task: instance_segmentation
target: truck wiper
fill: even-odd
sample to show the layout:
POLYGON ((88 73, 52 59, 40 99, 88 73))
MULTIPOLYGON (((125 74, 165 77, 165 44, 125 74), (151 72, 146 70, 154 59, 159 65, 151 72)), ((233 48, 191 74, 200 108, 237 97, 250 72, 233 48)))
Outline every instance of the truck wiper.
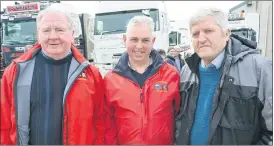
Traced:
POLYGON ((101 37, 103 34, 110 33, 123 31, 125 30, 112 30, 110 31, 102 31, 101 33, 101 37))
POLYGON ((2 44, 9 44, 14 45, 21 44, 25 44, 20 41, 14 40, 6 40, 2 42, 4 43, 2 44))
POLYGON ((34 37, 28 37, 23 40, 25 41, 36 41, 36 38, 34 37))

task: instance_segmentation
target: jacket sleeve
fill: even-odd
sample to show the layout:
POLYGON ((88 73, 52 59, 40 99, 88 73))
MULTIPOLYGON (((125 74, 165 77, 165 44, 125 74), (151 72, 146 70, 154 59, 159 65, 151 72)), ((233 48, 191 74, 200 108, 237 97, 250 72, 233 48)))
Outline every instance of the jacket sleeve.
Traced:
POLYGON ((11 121, 11 117, 12 99, 12 85, 13 79, 9 78, 14 74, 10 71, 12 70, 11 64, 6 70, 3 75, 1 81, 1 95, 0 118, 0 122, 1 120, 0 129, 0 145, 3 145, 14 144, 10 138, 11 127, 12 127, 11 121))
MULTIPOLYGON (((105 133, 105 144, 108 145, 117 145, 118 143, 118 137, 117 139, 118 133, 117 128, 115 123, 114 110, 110 103, 109 104, 108 98, 110 98, 109 91, 106 90, 105 95, 105 114, 106 112, 105 121, 106 130, 105 133)), ((105 84, 106 86, 106 82, 107 78, 105 78, 105 84)))
POLYGON ((176 72, 176 86, 177 84, 176 91, 175 95, 176 93, 175 98, 175 108, 176 114, 174 115, 177 115, 179 113, 181 101, 180 90, 180 85, 179 87, 180 81, 180 77, 179 72, 176 72))
POLYGON ((176 111, 175 118, 175 129, 176 127, 175 132, 175 137, 174 139, 176 140, 179 134, 179 129, 177 129, 179 125, 176 124, 180 124, 180 119, 178 119, 178 115, 180 111, 181 101, 180 88, 179 83, 180 85, 180 77, 179 72, 176 72, 176 84, 177 84, 175 96, 175 113, 176 111))
POLYGON ((258 96, 263 105, 262 114, 261 112, 262 117, 261 130, 260 140, 257 144, 272 145, 273 140, 272 135, 273 135, 272 124, 273 107, 272 100, 273 93, 272 92, 273 87, 272 86, 272 62, 269 60, 264 60, 262 64, 258 67, 261 69, 258 69, 258 83, 259 85, 258 96))
POLYGON ((184 76, 182 75, 184 75, 184 71, 186 68, 186 67, 185 65, 182 69, 181 73, 180 74, 180 79, 179 86, 178 88, 181 99, 180 102, 180 107, 179 112, 176 117, 175 120, 176 121, 175 125, 176 123, 175 128, 175 139, 176 141, 178 137, 180 132, 181 127, 181 123, 183 112, 183 106, 184 104, 185 106, 184 101, 186 101, 185 93, 183 91, 182 85, 181 85, 183 81, 184 76))
POLYGON ((104 110, 104 85, 102 77, 98 69, 94 70, 93 71, 95 82, 95 94, 96 94, 94 102, 94 113, 95 115, 93 119, 94 126, 95 126, 96 133, 95 137, 96 135, 95 141, 93 142, 94 144, 103 145, 104 143, 104 137, 105 131, 104 118, 105 115, 104 110))

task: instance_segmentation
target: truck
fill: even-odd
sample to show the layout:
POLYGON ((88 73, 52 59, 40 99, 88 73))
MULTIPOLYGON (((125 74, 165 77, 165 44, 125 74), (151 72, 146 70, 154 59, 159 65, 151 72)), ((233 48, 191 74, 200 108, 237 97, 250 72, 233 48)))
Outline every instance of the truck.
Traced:
MULTIPOLYGON (((36 22, 36 18, 39 12, 40 11, 50 6, 53 7, 59 7, 58 3, 61 3, 58 1, 41 1, 39 2, 24 2, 20 4, 16 2, 16 4, 12 6, 7 6, 6 11, 2 14, 1 19, 2 28, 1 39, 1 51, 2 55, 1 68, 2 72, 12 61, 12 60, 20 56, 27 50, 27 46, 32 45, 37 42, 36 31, 37 33, 36 22)), ((75 18, 74 20, 74 25, 75 30, 74 35, 74 44, 82 53, 88 60, 91 60, 89 53, 93 49, 93 45, 91 39, 93 32, 91 31, 93 27, 92 25, 93 19, 90 14, 83 13, 81 14, 74 14, 76 15, 71 17, 75 18)))
POLYGON ((93 53, 95 66, 97 66, 103 75, 109 70, 113 68, 118 61, 122 53, 126 51, 126 49, 123 40, 123 35, 126 31, 126 26, 129 20, 133 17, 137 15, 143 15, 148 16, 152 18, 155 24, 153 34, 157 37, 154 45, 154 49, 162 49, 166 51, 170 45, 169 42, 170 24, 166 9, 166 3, 163 1, 99 1, 96 6, 94 24, 94 49, 93 53))
POLYGON ((228 16, 228 21, 230 30, 231 28, 231 33, 234 34, 238 35, 252 41, 257 42, 257 44, 260 43, 259 40, 259 14, 255 13, 244 13, 243 11, 240 13, 230 13, 228 16))
POLYGON ((38 2, 34 3, 25 1, 21 3, 15 2, 15 4, 11 6, 7 6, 7 7, 4 12, 1 16, 2 29, 1 38, 1 49, 3 60, 2 64, 4 68, 10 64, 12 60, 22 55, 25 51, 25 46, 28 45, 32 45, 37 41, 36 38, 36 18, 39 11, 44 9, 49 6, 52 2, 38 2))
POLYGON ((175 28, 171 29, 171 30, 169 34, 169 46, 180 46, 178 47, 183 48, 185 46, 190 45, 190 43, 188 33, 188 29, 186 28, 175 28))

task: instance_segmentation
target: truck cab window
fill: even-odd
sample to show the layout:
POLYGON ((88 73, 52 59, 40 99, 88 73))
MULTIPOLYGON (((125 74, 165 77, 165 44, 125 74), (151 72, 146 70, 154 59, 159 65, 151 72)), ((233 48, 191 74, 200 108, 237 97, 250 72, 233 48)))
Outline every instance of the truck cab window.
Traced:
POLYGON ((35 20, 31 20, 27 21, 11 21, 3 22, 3 28, 4 26, 3 33, 3 41, 4 45, 5 43, 18 42, 18 43, 23 42, 30 42, 35 43, 37 39, 36 36, 36 24, 35 20))
MULTIPOLYGON (((118 12, 106 13, 96 14, 95 19, 95 35, 113 34, 122 33, 126 32, 126 26, 129 20, 133 17, 137 15, 145 15, 142 11, 144 10, 133 10, 131 11, 122 11, 118 12)), ((159 21, 158 16, 158 10, 150 9, 149 12, 149 17, 151 17, 154 21, 155 25, 159 25, 158 22, 159 21)), ((158 28, 159 30, 159 26, 155 26, 154 30, 156 31, 158 28)))

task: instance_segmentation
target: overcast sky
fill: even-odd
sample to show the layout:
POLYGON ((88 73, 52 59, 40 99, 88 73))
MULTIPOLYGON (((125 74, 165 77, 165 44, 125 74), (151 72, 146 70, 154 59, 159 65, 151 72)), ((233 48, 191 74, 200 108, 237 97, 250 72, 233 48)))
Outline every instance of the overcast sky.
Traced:
MULTIPOLYGON (((201 7, 211 6, 212 7, 216 7, 221 9, 224 11, 228 12, 230 8, 231 8, 244 1, 166 1, 167 7, 167 12, 171 20, 177 20, 182 22, 182 23, 187 25, 187 22, 192 13, 194 12, 201 7)), ((96 1, 61 1, 61 3, 64 3, 73 5, 78 12, 81 13, 81 12, 94 14, 95 5, 96 1)), ((10 5, 14 4, 14 1, 1 1, 1 10, 8 5, 10 5)))

